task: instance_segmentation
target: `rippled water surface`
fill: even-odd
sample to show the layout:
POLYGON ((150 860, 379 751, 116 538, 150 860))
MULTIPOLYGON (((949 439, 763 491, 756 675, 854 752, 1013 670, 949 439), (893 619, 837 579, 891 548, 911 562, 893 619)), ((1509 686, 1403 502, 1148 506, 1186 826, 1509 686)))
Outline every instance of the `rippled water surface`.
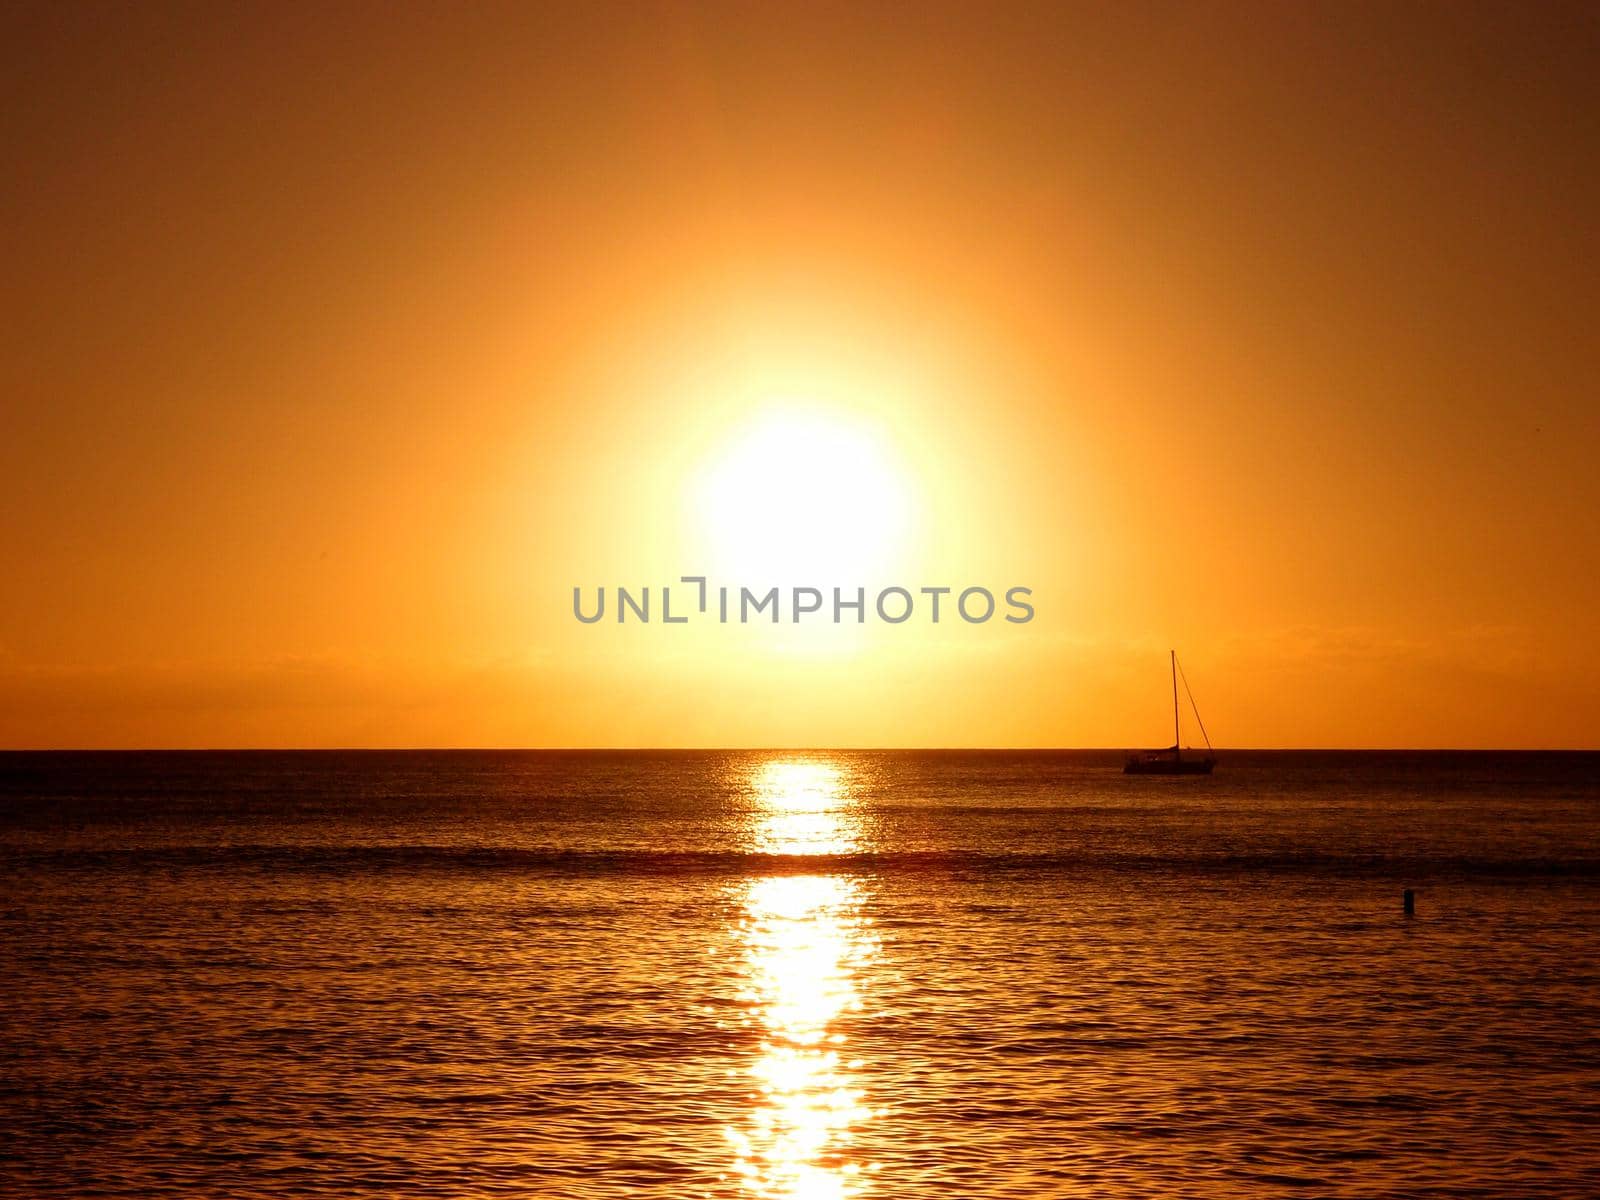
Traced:
POLYGON ((1600 1187, 1600 755, 1230 755, 1211 779, 1124 778, 1114 757, 1092 754, 671 753, 0 755, 0 1193, 21 1196, 883 1197, 1593 1196, 1600 1187))

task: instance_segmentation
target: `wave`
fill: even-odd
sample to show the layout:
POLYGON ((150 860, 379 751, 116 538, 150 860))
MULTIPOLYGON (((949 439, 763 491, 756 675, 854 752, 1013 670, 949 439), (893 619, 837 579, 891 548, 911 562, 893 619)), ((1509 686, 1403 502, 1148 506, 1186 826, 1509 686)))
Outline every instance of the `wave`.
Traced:
POLYGON ((1048 852, 989 852, 970 850, 893 851, 790 855, 731 850, 701 851, 392 845, 374 846, 231 845, 36 850, 0 849, 0 858, 11 870, 118 871, 199 870, 328 873, 438 872, 567 876, 746 876, 791 874, 1048 876, 1108 872, 1218 875, 1299 874, 1407 878, 1558 878, 1600 881, 1600 857, 1523 858, 1487 855, 1338 853, 1273 849, 1259 852, 1208 852, 1202 848, 1158 853, 1080 848, 1048 852))

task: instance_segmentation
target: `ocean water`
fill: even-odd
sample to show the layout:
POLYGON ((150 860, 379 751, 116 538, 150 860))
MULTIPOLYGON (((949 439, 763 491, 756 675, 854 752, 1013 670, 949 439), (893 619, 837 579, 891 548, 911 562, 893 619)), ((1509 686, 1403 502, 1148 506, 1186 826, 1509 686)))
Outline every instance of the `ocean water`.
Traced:
POLYGON ((1116 756, 1091 753, 419 753, 13 754, 0 756, 0 1192, 7 1196, 608 1197, 1582 1197, 1600 1195, 1600 756, 1577 754, 1231 754, 1209 780, 1123 777, 1116 756))

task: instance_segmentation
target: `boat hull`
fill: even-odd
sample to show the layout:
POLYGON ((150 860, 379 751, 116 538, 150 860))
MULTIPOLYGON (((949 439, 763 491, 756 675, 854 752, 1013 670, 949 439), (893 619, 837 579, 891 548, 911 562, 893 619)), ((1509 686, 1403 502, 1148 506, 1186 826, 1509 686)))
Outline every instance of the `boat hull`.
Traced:
POLYGON ((1139 775, 1210 775, 1215 764, 1215 760, 1210 758, 1198 759, 1148 759, 1130 758, 1125 764, 1123 773, 1139 775))

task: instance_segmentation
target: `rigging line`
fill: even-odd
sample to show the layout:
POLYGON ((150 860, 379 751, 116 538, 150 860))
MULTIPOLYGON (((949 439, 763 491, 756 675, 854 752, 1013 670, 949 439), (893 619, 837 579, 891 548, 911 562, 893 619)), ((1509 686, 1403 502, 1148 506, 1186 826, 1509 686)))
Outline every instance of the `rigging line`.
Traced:
POLYGON ((1204 726, 1204 725, 1181 665, 1177 663, 1179 675, 1183 683, 1185 692, 1189 699, 1207 747, 1208 751, 1213 750, 1204 726))

